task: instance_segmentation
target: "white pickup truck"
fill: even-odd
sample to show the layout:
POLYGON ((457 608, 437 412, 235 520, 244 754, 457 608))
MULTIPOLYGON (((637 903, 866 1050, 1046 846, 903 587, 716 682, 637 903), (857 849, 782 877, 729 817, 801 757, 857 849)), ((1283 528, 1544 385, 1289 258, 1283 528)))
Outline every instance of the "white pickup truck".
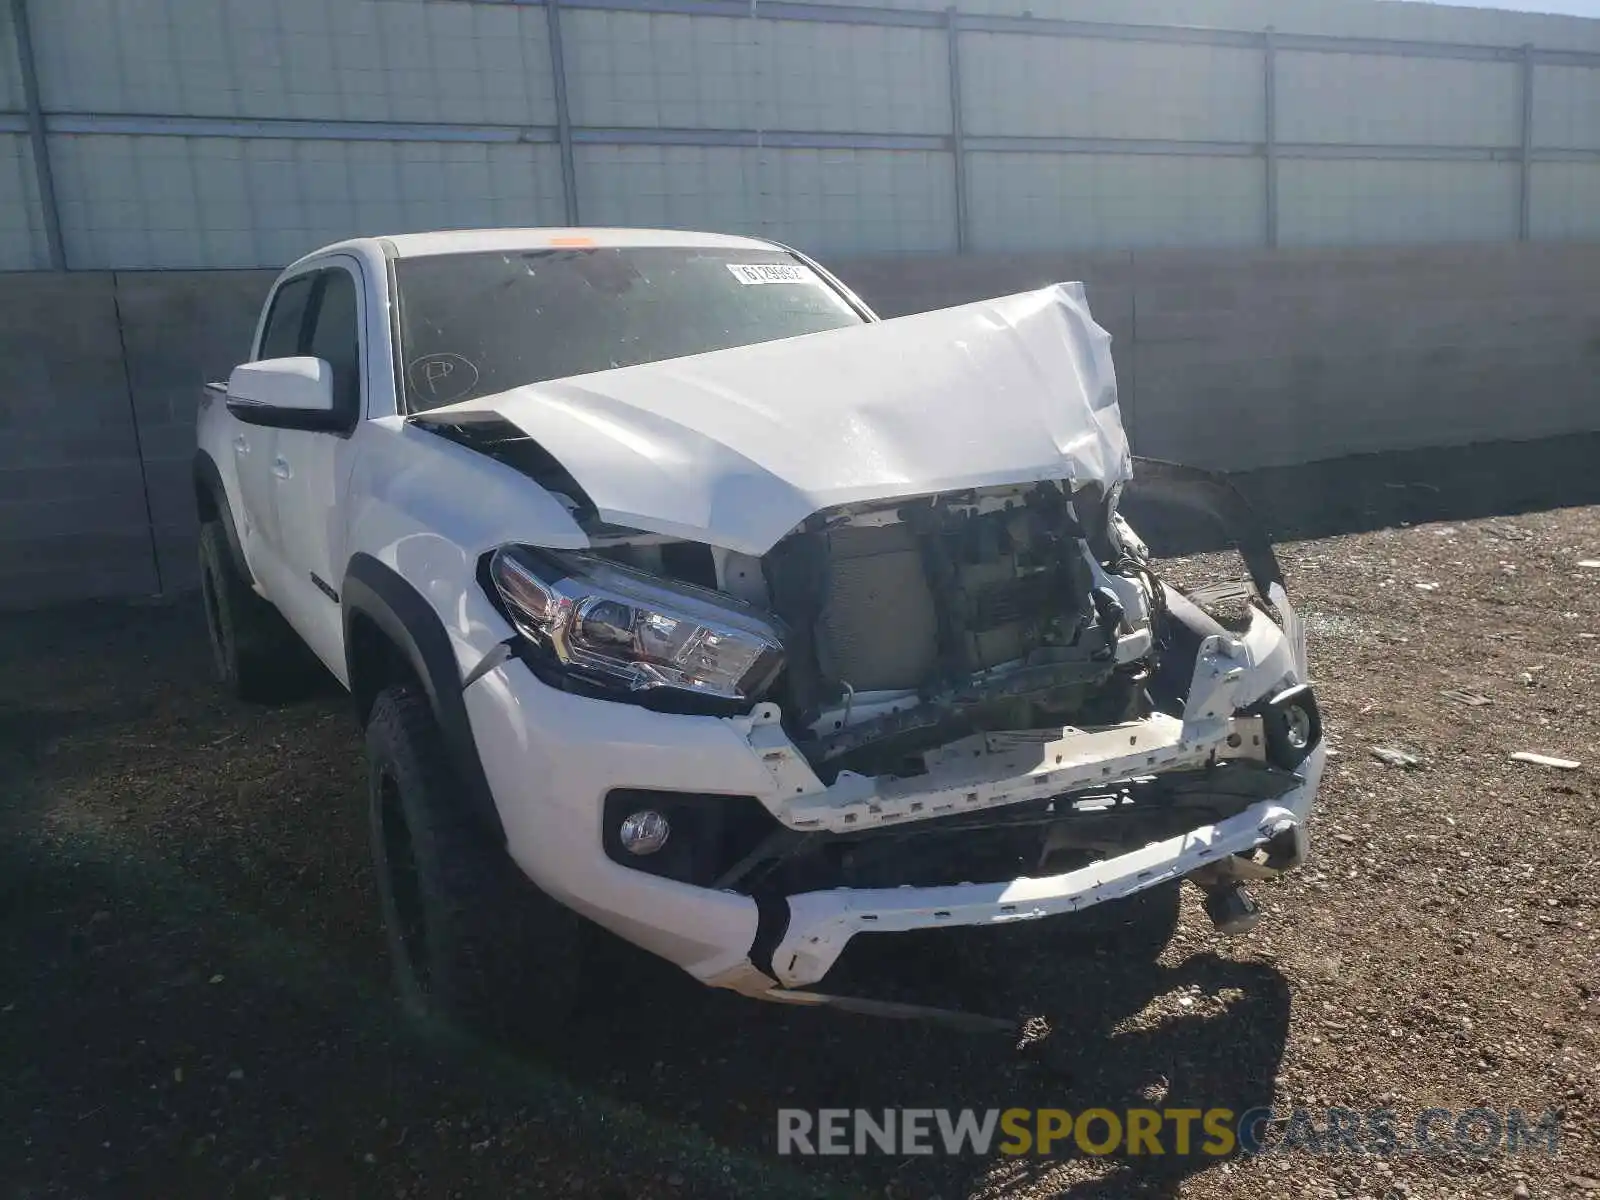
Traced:
POLYGON ((1324 754, 1303 639, 1272 553, 1229 488, 1194 471, 1138 460, 1138 487, 1232 521, 1250 576, 1232 620, 1164 584, 1117 506, 1135 471, 1119 418, 1109 344, 1074 284, 883 322, 824 269, 788 248, 749 238, 653 231, 499 230, 352 239, 290 265, 271 289, 249 358, 202 403, 195 474, 205 609, 221 679, 247 699, 283 696, 312 656, 350 690, 366 735, 373 854, 400 993, 411 1008, 487 1025, 556 1028, 581 985, 581 916, 714 985, 792 1003, 844 1002, 817 989, 853 935, 1048 918, 1107 903, 1100 913, 1156 910, 1166 934, 1122 949, 1146 954, 1170 933, 1180 879, 1195 881, 1224 933, 1249 928, 1258 913, 1241 884, 1299 865, 1324 754))

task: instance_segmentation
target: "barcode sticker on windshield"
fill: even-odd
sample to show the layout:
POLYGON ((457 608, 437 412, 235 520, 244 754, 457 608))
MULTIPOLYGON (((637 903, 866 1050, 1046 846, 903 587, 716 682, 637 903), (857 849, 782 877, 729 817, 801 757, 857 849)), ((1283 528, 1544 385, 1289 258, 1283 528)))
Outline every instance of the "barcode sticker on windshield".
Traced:
POLYGON ((742 285, 777 284, 819 284, 818 276, 806 266, 795 264, 736 264, 728 263, 727 268, 742 285))

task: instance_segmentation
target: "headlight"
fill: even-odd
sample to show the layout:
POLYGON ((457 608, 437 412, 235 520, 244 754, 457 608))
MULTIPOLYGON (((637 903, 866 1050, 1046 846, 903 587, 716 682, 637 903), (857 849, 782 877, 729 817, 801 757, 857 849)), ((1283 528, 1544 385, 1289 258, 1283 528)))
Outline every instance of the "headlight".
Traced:
POLYGON ((747 606, 722 594, 663 579, 588 555, 548 552, 512 545, 493 552, 489 566, 489 577, 519 631, 564 668, 600 683, 633 692, 664 688, 728 700, 754 700, 771 684, 783 664, 782 638, 774 624, 747 606))

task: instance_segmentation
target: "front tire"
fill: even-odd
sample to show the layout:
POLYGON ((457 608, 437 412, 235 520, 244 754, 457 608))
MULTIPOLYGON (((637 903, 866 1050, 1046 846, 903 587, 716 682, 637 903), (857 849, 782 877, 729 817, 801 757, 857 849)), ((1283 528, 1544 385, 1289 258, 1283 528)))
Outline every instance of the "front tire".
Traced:
POLYGON ((384 689, 375 700, 367 727, 370 832, 380 901, 396 989, 407 1012, 416 1018, 440 1018, 496 1040, 548 1042, 572 1010, 579 983, 579 918, 539 891, 464 808, 461 786, 426 698, 413 686, 384 689))

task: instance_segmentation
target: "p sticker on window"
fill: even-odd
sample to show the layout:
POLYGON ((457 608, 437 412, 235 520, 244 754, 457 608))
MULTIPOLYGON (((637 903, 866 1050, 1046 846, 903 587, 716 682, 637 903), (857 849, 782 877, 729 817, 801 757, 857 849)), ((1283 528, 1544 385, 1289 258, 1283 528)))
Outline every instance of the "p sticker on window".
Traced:
POLYGON ((728 263, 727 268, 742 285, 783 284, 816 284, 820 282, 814 272, 805 266, 796 264, 736 264, 728 263))

